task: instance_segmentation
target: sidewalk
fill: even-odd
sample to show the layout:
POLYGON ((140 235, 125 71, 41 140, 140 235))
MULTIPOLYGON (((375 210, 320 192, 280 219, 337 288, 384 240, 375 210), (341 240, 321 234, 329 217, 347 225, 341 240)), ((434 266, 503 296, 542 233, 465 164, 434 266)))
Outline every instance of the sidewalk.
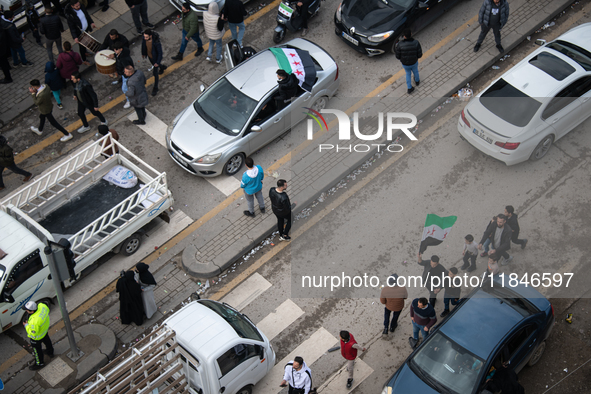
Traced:
MULTIPOLYGON (((19 66, 11 69, 11 75, 14 82, 9 84, 0 85, 0 97, 2 97, 0 108, 0 127, 5 127, 15 118, 33 106, 33 102, 28 91, 29 83, 32 79, 38 79, 43 83, 45 76, 45 64, 49 61, 45 47, 37 44, 30 31, 26 30, 26 38, 24 44, 27 60, 35 64, 31 66, 19 66)), ((101 43, 111 29, 116 29, 131 41, 139 38, 128 7, 124 0, 110 0, 109 4, 110 8, 106 12, 102 12, 99 6, 92 7, 89 11, 97 28, 90 34, 101 43)), ((148 14, 150 22, 155 25, 160 24, 177 11, 168 0, 148 0, 148 14)), ((66 31, 62 35, 62 42, 67 41, 73 44, 73 50, 79 53, 79 48, 74 42, 70 33, 65 19, 61 18, 66 31)), ((80 66, 80 70, 83 74, 86 69, 95 69, 94 56, 89 57, 90 66, 80 66)), ((57 61, 57 51, 54 44, 54 61, 57 61)), ((12 57, 8 61, 12 66, 12 57)))

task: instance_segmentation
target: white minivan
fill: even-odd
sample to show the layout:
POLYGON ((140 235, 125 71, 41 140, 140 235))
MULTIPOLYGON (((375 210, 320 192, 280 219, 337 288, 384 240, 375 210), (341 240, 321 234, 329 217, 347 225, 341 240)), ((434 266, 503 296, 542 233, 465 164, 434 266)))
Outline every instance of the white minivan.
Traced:
POLYGON ((247 317, 227 304, 211 300, 204 299, 191 302, 162 323, 174 330, 180 347, 173 351, 180 350, 183 369, 191 388, 201 394, 251 394, 253 386, 267 374, 275 364, 276 356, 269 340, 247 317))

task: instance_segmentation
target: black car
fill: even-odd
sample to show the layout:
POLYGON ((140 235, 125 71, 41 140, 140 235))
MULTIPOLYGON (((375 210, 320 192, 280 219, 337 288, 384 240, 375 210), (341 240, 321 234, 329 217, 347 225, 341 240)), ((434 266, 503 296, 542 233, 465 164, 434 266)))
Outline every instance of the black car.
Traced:
POLYGON ((379 55, 389 51, 394 52, 394 46, 401 37, 403 31, 406 27, 410 27, 413 34, 419 31, 457 3, 460 0, 344 0, 339 6, 335 14, 335 33, 348 44, 359 52, 372 56, 379 55))

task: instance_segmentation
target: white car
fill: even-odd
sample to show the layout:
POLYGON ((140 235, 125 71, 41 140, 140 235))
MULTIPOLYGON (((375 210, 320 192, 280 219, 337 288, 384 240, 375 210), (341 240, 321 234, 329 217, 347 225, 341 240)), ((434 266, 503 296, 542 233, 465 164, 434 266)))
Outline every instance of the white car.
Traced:
POLYGON ((465 106, 458 121, 458 129, 461 137, 482 152, 509 165, 513 165, 528 160, 538 160, 545 156, 553 142, 564 136, 588 118, 591 114, 591 23, 587 23, 572 29, 557 39, 547 44, 542 40, 543 46, 535 51, 504 74, 465 106))

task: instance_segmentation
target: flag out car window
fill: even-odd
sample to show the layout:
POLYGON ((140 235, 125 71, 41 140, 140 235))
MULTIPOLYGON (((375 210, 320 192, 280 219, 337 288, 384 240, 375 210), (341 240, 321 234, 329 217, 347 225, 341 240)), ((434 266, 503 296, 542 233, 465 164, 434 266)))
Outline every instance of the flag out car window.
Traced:
POLYGON ((531 120, 542 103, 522 92, 501 78, 483 93, 479 99, 482 105, 498 117, 515 126, 520 127, 525 127, 531 120))
POLYGON ((529 63, 534 66, 543 71, 555 79, 561 81, 576 71, 575 68, 563 60, 552 54, 548 52, 541 52, 536 56, 530 59, 529 63))

